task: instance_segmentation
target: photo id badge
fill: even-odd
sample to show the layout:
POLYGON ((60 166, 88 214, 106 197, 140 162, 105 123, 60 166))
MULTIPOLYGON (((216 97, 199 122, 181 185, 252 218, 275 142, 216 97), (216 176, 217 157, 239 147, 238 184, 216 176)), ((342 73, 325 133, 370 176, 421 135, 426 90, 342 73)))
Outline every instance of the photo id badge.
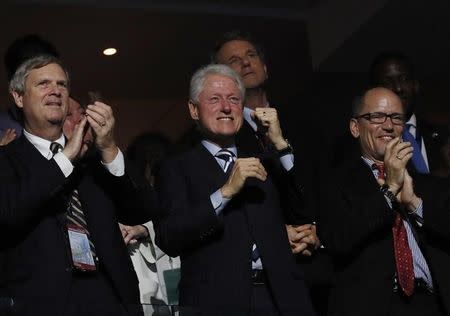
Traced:
POLYGON ((93 256, 91 250, 88 238, 85 230, 81 227, 70 224, 67 227, 72 256, 73 265, 77 269, 83 271, 95 271, 96 267, 93 256))

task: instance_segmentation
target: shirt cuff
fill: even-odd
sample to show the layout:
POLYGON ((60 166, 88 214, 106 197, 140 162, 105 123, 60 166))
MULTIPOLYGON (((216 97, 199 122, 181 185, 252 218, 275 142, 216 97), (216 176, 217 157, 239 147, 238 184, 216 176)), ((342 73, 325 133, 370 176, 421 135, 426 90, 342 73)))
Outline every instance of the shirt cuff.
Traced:
POLYGON ((225 206, 227 205, 230 200, 230 199, 225 198, 223 197, 220 189, 219 189, 210 195, 210 200, 215 211, 216 215, 220 215, 220 214, 225 206))
POLYGON ((414 214, 418 217, 421 218, 423 218, 423 201, 424 200, 420 199, 420 202, 416 209, 411 213, 414 214))
POLYGON ((70 176, 70 175, 73 171, 74 167, 70 160, 62 153, 64 152, 59 152, 53 156, 53 158, 63 173, 66 178, 70 176))
POLYGON ((280 157, 280 161, 283 167, 286 171, 288 171, 292 169, 294 165, 294 156, 291 152, 290 154, 287 154, 280 157))
POLYGON ((124 175, 125 173, 125 165, 124 158, 123 154, 119 148, 118 153, 113 161, 109 163, 105 163, 101 162, 109 172, 115 176, 119 177, 124 175))

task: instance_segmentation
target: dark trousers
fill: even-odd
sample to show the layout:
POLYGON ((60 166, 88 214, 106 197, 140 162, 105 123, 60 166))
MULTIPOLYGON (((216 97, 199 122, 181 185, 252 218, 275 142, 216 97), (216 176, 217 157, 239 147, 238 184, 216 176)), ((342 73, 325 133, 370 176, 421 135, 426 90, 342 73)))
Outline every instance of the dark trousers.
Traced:
POLYGON ((250 311, 249 316, 279 316, 281 315, 274 304, 274 300, 269 288, 268 284, 259 284, 257 285, 253 284, 252 289, 250 311))
POLYGON ((125 316, 129 314, 121 303, 111 283, 105 274, 101 271, 94 273, 89 273, 85 274, 81 273, 74 273, 74 275, 65 312, 63 314, 66 316, 77 316, 81 315, 86 316, 125 316))
POLYGON ((411 297, 407 297, 400 293, 395 293, 392 300, 390 310, 388 316, 399 316, 403 315, 412 316, 445 316, 442 306, 438 297, 436 294, 431 293, 424 291, 420 291, 414 293, 411 297))

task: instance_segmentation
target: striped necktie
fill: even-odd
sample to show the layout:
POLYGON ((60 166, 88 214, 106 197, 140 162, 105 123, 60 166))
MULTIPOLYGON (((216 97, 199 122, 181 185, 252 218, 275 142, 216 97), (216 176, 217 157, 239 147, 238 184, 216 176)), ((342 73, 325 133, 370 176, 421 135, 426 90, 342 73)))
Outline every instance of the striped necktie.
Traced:
POLYGON ((227 149, 220 149, 215 155, 215 157, 220 159, 224 161, 223 169, 226 174, 232 167, 234 163, 234 160, 235 154, 231 151, 227 149))
MULTIPOLYGON (((221 149, 216 153, 215 157, 220 159, 224 161, 223 169, 225 173, 226 173, 233 168, 234 162, 235 154, 231 151, 227 149, 221 149)), ((256 262, 260 257, 256 244, 252 244, 252 250, 251 257, 253 262, 256 262)))
MULTIPOLYGON (((68 222, 76 226, 81 228, 85 231, 88 238, 92 254, 95 259, 96 256, 95 247, 90 237, 88 227, 79 196, 78 190, 74 189, 71 193, 69 200, 69 204, 67 210, 67 218, 68 222)), ((50 149, 54 155, 59 152, 63 149, 62 145, 56 142, 52 142, 50 145, 50 149)))

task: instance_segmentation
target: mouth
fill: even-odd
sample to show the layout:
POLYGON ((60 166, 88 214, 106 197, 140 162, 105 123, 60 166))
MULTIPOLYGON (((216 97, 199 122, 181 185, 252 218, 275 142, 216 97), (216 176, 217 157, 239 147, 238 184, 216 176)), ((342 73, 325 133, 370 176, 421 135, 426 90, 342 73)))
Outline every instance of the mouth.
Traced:
POLYGON ((48 101, 44 104, 47 106, 59 106, 57 107, 61 106, 62 102, 60 101, 56 101, 57 100, 53 101, 48 101))
POLYGON ((381 135, 383 136, 379 136, 378 138, 385 142, 388 142, 395 138, 395 136, 393 135, 381 135))
POLYGON ((233 120, 235 119, 230 116, 221 116, 223 117, 218 117, 217 120, 220 121, 224 122, 228 122, 235 121, 233 120))

